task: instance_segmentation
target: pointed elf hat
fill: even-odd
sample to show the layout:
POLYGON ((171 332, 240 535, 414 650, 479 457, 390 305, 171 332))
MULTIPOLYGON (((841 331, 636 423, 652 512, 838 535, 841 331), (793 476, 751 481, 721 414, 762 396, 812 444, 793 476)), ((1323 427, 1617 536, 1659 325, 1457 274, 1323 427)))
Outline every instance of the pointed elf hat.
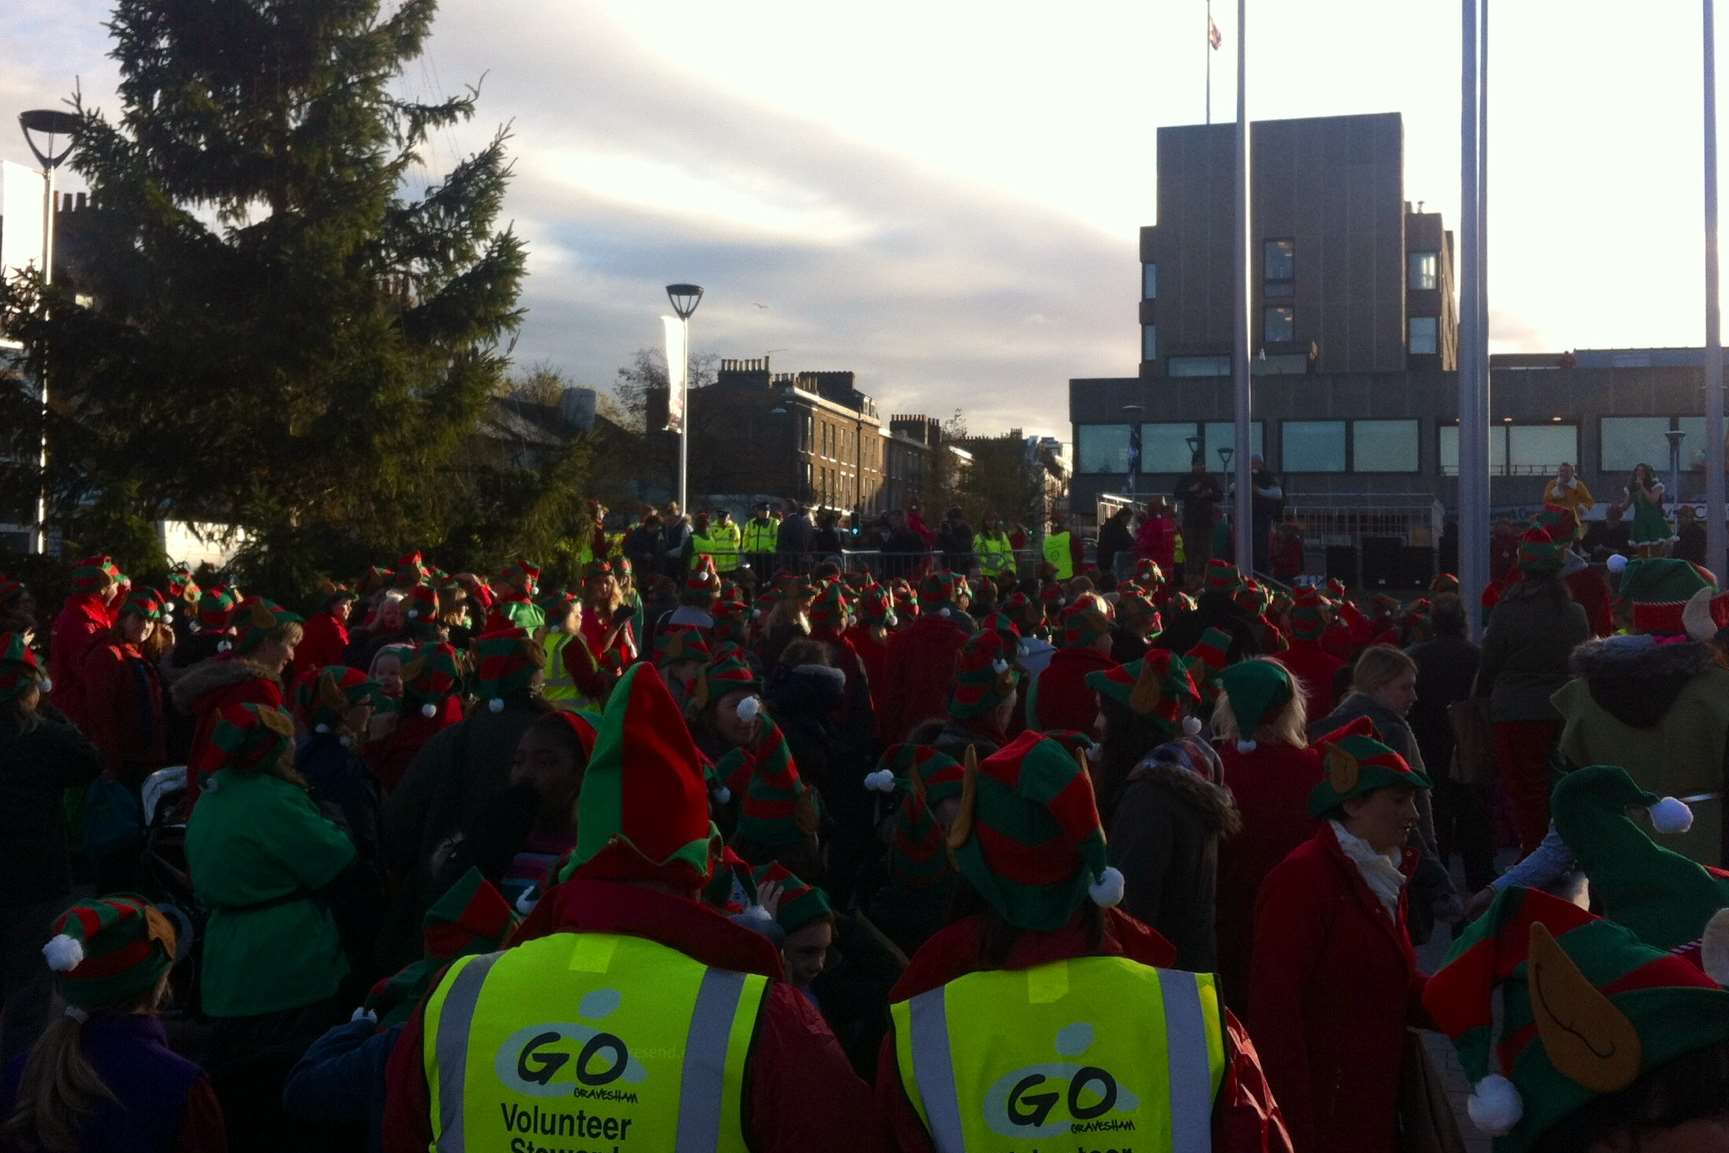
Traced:
POLYGON ((326 577, 319 581, 320 607, 327 609, 342 601, 354 601, 358 599, 357 594, 348 585, 336 582, 326 577))
POLYGON ((1621 574, 1618 595, 1632 604, 1631 622, 1634 632, 1661 635, 1683 635, 1685 630, 1683 619, 1687 602, 1701 589, 1716 589, 1716 580, 1707 570, 1682 559, 1667 557, 1649 557, 1627 561, 1621 574))
MULTIPOLYGON (((747 775, 743 782, 743 797, 735 830, 735 843, 775 850, 798 844, 818 830, 820 818, 819 796, 802 781, 782 730, 764 713, 750 745, 741 750, 747 775)), ((739 781, 739 769, 732 768, 727 775, 734 781, 739 781)))
POLYGON ((1001 637, 1009 653, 1018 653, 1021 636, 1019 627, 1010 615, 1001 611, 995 611, 977 621, 980 632, 995 632, 1001 637))
POLYGON ((461 585, 467 592, 470 598, 476 602, 482 610, 489 610, 495 599, 495 594, 487 580, 473 573, 464 572, 454 575, 454 583, 461 585))
POLYGON ((760 709, 760 702, 757 698, 762 689, 762 681, 742 653, 732 652, 713 660, 702 669, 693 688, 692 703, 698 709, 704 709, 732 693, 743 692, 750 694, 749 700, 756 702, 748 709, 750 716, 745 716, 742 701, 740 719, 748 722, 756 717, 760 709))
POLYGON ((150 622, 159 623, 166 618, 172 623, 173 608, 161 594, 145 585, 132 590, 123 603, 120 615, 132 614, 150 622))
POLYGON ((773 882, 781 885, 781 896, 774 919, 783 933, 789 935, 819 920, 833 919, 832 906, 824 890, 803 881, 777 861, 752 869, 751 876, 754 888, 759 892, 765 884, 773 882))
POLYGON ((73 590, 77 593, 86 595, 100 591, 112 582, 119 582, 122 574, 109 555, 101 554, 84 558, 72 569, 71 582, 73 590))
POLYGON ((224 632, 230 628, 237 602, 233 594, 219 583, 201 591, 196 606, 196 622, 200 631, 211 632, 224 632))
POLYGON ((1380 741, 1370 718, 1358 717, 1346 726, 1318 738, 1314 743, 1321 753, 1325 775, 1309 794, 1310 816, 1321 819, 1339 808, 1345 800, 1382 788, 1400 786, 1426 790, 1432 787, 1428 777, 1413 770, 1401 755, 1380 741))
POLYGON ((1578 522, 1572 510, 1568 507, 1546 503, 1534 519, 1534 524, 1546 531, 1555 542, 1571 542, 1578 534, 1578 522))
POLYGON ((1051 581, 1043 585, 1040 591, 1040 598, 1047 622, 1054 622, 1059 619, 1062 611, 1067 602, 1067 592, 1059 582, 1051 581))
POLYGON ((654 641, 654 664, 664 672, 670 665, 695 661, 706 666, 713 658, 703 630, 697 626, 668 624, 656 630, 654 641))
POLYGON ((473 640, 475 687, 476 695, 492 713, 502 711, 508 698, 522 699, 530 695, 537 675, 544 669, 547 658, 544 647, 536 642, 522 628, 506 627, 481 634, 473 640))
POLYGON ((909 624, 920 615, 923 609, 912 587, 904 581, 896 584, 892 591, 892 595, 896 624, 909 624))
POLYGON ((242 654, 252 651, 265 641, 270 634, 290 624, 300 624, 304 618, 261 596, 248 596, 234 609, 233 625, 237 633, 235 650, 242 654))
POLYGON ((1244 753, 1253 752, 1257 746, 1254 735, 1263 725, 1277 718, 1296 695, 1295 683, 1287 668, 1277 660, 1259 657, 1227 667, 1217 676, 1223 698, 1227 699, 1238 726, 1237 751, 1244 753))
POLYGON ((1298 594, 1289 613, 1289 620, 1292 636, 1311 643, 1320 640, 1328 625, 1328 616, 1323 599, 1312 590, 1302 590, 1298 594))
POLYGON ((710 876, 721 847, 719 834, 710 821, 708 794, 700 757, 676 704, 656 668, 640 661, 627 670, 610 695, 579 794, 577 846, 559 870, 559 882, 575 877, 597 880, 654 881, 692 890, 700 889, 710 876))
POLYGON ((1559 542, 1572 537, 1552 535, 1550 531, 1539 525, 1526 530, 1520 541, 1516 565, 1523 575, 1545 575, 1557 573, 1561 570, 1565 557, 1565 545, 1559 542))
POLYGON ((848 596, 844 587, 837 581, 826 586, 813 603, 809 612, 809 620, 813 633, 836 634, 845 629, 849 612, 848 596))
POLYGON ((405 587, 420 583, 425 575, 422 552, 416 549, 402 555, 396 562, 392 572, 393 583, 399 587, 405 587))
POLYGON ((695 562, 685 580, 683 599, 687 602, 704 602, 711 603, 718 598, 720 591, 720 581, 712 556, 703 554, 696 557, 695 562))
POLYGON ((1208 698, 1216 696, 1218 689, 1216 677, 1227 667, 1232 638, 1230 633, 1215 626, 1208 626, 1194 646, 1185 654, 1199 690, 1208 698))
POLYGON ((315 676, 303 678, 295 688, 296 706, 302 723, 314 732, 327 733, 340 726, 347 712, 355 706, 368 701, 375 701, 381 692, 381 684, 368 678, 365 672, 351 667, 332 665, 321 669, 315 676))
POLYGON ((1683 610, 1683 625, 1686 635, 1694 641, 1707 642, 1714 640, 1722 630, 1729 627, 1729 593, 1720 594, 1709 588, 1701 588, 1690 597, 1683 610))
MULTIPOLYGON (((280 761, 286 763, 292 759, 295 737, 294 721, 282 710, 268 705, 244 704, 225 706, 218 715, 212 734, 212 743, 223 755, 220 767, 247 772, 270 766, 280 761)), ((206 791, 217 787, 212 779, 204 784, 206 791)))
POLYGON ((1113 626, 1107 607, 1101 599, 1088 593, 1063 610, 1060 618, 1061 632, 1061 647, 1067 649, 1088 648, 1101 639, 1109 636, 1113 626))
POLYGON ((1537 890, 1510 887, 1501 891, 1487 912, 1463 931, 1443 968, 1427 981, 1422 1002, 1437 1026, 1449 1036, 1475 1089, 1466 1106, 1476 1128, 1494 1137, 1496 1153, 1522 1153, 1563 1119, 1597 1098, 1620 1092, 1674 1059, 1729 1039, 1729 994, 1692 962, 1643 942, 1630 929, 1537 890))
POLYGON ((472 866, 427 911, 422 921, 423 956, 392 976, 376 983, 365 997, 365 1007, 376 1015, 381 1029, 407 1022, 437 976, 453 961, 466 956, 490 953, 505 947, 519 924, 519 917, 500 891, 472 866))
POLYGON ((54 935, 42 948, 48 967, 60 975, 60 989, 67 1003, 83 1012, 123 1006, 148 994, 171 968, 177 953, 176 931, 170 921, 150 903, 135 894, 121 894, 79 901, 60 915, 52 925, 54 935))
POLYGON ((1134 583, 1145 589, 1156 590, 1166 583, 1165 575, 1157 562, 1149 558, 1142 558, 1137 563, 1134 574, 1134 583))
POLYGON ((1236 566, 1220 558, 1214 558, 1208 561, 1205 572, 1204 592, 1222 592, 1234 595, 1243 585, 1241 572, 1236 566))
POLYGON ((1015 694, 1018 681, 1018 672, 1015 662, 1017 647, 996 630, 982 630, 969 636, 956 657, 955 675, 948 705, 948 716, 964 720, 986 715, 1015 694))
POLYGON ((428 719, 438 716, 445 701, 460 692, 462 672, 459 654, 449 643, 426 643, 416 647, 402 669, 404 707, 414 709, 428 719))
POLYGON ((407 590, 404 600, 405 617, 410 622, 424 623, 436 621, 439 614, 439 599, 436 589, 426 584, 416 584, 407 590))
POLYGON ((1658 833, 1683 833, 1692 825, 1692 812, 1682 801, 1643 790, 1621 767, 1602 765, 1578 769, 1563 776, 1554 791, 1551 806, 1555 827, 1589 878, 1592 898, 1601 904, 1603 915, 1629 928, 1648 944, 1670 950, 1699 940, 1710 917, 1729 904, 1729 877, 1713 875, 1699 864, 1654 842, 1642 827, 1627 816, 1630 808, 1646 809, 1658 833))
POLYGON ((1185 659, 1163 649, 1152 649, 1140 660, 1089 673, 1085 677, 1088 688, 1128 708, 1136 715, 1150 719, 1163 731, 1172 736, 1199 734, 1202 723, 1190 713, 1202 702, 1185 659))
POLYGON ((937 613, 945 617, 950 615, 955 608, 958 593, 955 575, 946 571, 935 571, 926 574, 919 583, 918 604, 922 613, 937 613))
POLYGON ((1436 575, 1430 582, 1429 589, 1431 596, 1452 595, 1459 595, 1461 587, 1460 579, 1456 574, 1444 572, 1436 575))
POLYGON ((542 568, 522 558, 518 558, 505 566, 498 576, 500 581, 515 586, 522 596, 531 598, 536 595, 542 568))
POLYGON ((918 889, 940 882, 951 870, 945 831, 934 815, 934 809, 948 799, 960 799, 964 784, 963 764, 930 746, 897 744, 884 751, 876 770, 865 777, 865 788, 887 794, 900 793, 889 857, 890 872, 898 882, 918 889))
POLYGON ((892 627, 894 614, 892 594, 880 584, 873 583, 864 587, 858 594, 855 606, 859 620, 867 626, 892 627))
POLYGON ((169 597, 189 605, 196 604, 200 590, 194 579, 192 567, 183 561, 174 565, 169 571, 164 580, 164 588, 169 597))
POLYGON ((1162 618, 1152 600, 1139 590, 1120 591, 1116 605, 1116 617, 1121 624, 1141 635, 1156 635, 1163 630, 1162 618))
POLYGON ((1124 884, 1122 873, 1110 866, 1090 775, 1083 761, 1059 743, 1029 730, 980 763, 970 747, 965 761, 961 807, 946 836, 959 872, 1002 919, 1021 929, 1051 932, 1064 927, 1088 897, 1105 908, 1121 902, 1124 884))
POLYGON ((737 592, 723 592, 722 596, 712 607, 710 611, 713 620, 712 639, 717 645, 729 643, 741 646, 748 642, 749 633, 750 607, 737 592))
POLYGON ((29 648, 22 633, 0 633, 0 702, 11 701, 23 696, 29 687, 35 685, 45 692, 50 691, 52 687, 45 667, 35 652, 29 648))

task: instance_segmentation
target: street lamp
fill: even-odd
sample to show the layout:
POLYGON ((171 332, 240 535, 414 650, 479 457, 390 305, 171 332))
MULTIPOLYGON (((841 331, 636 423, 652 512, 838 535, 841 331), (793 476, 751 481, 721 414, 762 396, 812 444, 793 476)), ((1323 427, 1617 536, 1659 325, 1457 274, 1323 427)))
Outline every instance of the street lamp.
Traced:
MULTIPOLYGON (((668 298, 683 328, 684 362, 677 367, 680 396, 680 433, 678 479, 678 499, 681 513, 688 515, 687 489, 689 424, 688 403, 688 386, 690 346, 689 337, 689 319, 702 300, 703 290, 698 284, 676 283, 665 286, 668 298)), ((670 390, 673 367, 668 364, 670 390)))
MULTIPOLYGON (((42 236, 43 251, 41 273, 43 286, 51 285, 53 268, 54 203, 54 172, 68 157, 75 146, 80 120, 76 114, 60 110, 37 109, 20 112, 19 122, 28 146, 42 166, 44 185, 42 236), (64 145, 56 151, 56 137, 65 137, 64 145), (45 138, 39 145, 38 136, 45 138)), ((32 552, 38 555, 46 554, 48 389, 45 361, 38 372, 38 380, 41 426, 39 449, 39 472, 34 531, 32 535, 32 552)))
POLYGON ((1670 447, 1670 486, 1672 491, 1669 495, 1670 501, 1678 503, 1681 499, 1681 487, 1680 483, 1682 442, 1686 434, 1684 430, 1670 429, 1665 431, 1670 447))

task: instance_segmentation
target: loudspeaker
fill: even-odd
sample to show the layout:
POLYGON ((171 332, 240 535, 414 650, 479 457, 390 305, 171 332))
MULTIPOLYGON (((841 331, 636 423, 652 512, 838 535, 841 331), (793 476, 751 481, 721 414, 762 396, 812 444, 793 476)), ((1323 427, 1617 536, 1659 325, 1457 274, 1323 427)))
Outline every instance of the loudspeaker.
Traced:
POLYGON ((1398 537, 1366 536, 1362 539, 1363 555, 1363 588, 1395 588, 1401 586, 1401 555, 1405 546, 1398 537))
POLYGON ((1325 573, 1328 580, 1337 579, 1352 587, 1357 587, 1359 578, 1358 569, 1358 550, 1353 546, 1328 546, 1325 551, 1325 573))

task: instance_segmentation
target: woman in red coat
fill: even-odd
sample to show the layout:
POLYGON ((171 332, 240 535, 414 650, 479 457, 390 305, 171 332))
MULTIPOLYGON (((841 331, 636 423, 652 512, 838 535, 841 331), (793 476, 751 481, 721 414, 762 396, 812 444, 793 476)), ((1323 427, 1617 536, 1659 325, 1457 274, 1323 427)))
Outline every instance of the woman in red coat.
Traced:
POLYGON ((857 622, 845 634, 864 666, 875 712, 881 713, 883 688, 887 679, 888 633, 894 621, 891 595, 886 587, 873 583, 861 591, 856 602, 857 622))
POLYGON ((461 672, 456 649, 448 643, 432 642, 404 652, 381 651, 380 658, 389 653, 399 664, 395 680, 400 692, 400 707, 373 719, 373 738, 365 745, 365 759, 386 797, 396 788, 419 750, 437 733, 462 721, 461 672))
POLYGON ((164 602, 153 590, 143 588, 133 591, 124 604, 115 626, 100 637, 85 656, 80 670, 84 691, 83 731, 102 753, 105 771, 135 791, 149 773, 164 766, 166 755, 166 726, 163 689, 156 661, 162 651, 156 632, 162 625, 164 602))
POLYGON ((1270 658, 1258 658, 1227 667, 1220 675, 1222 691, 1214 707, 1213 725, 1224 772, 1224 783, 1234 797, 1241 820, 1241 831, 1220 845, 1216 902, 1218 965, 1227 1003, 1246 1011, 1248 1004, 1256 900, 1267 874, 1315 833, 1315 822, 1307 812, 1307 798, 1322 779, 1321 755, 1308 745, 1306 697, 1285 665, 1270 658))
POLYGON ((1424 1024, 1421 1000, 1425 979, 1417 970, 1406 926, 1406 882, 1415 868, 1415 852, 1403 849, 1417 820, 1416 792, 1431 786, 1397 754, 1370 736, 1371 724, 1365 718, 1325 739, 1321 747, 1326 775, 1310 796, 1309 812, 1323 821, 1315 834, 1265 877, 1257 907, 1249 1024, 1299 1153, 1396 1153, 1397 1100, 1408 1025, 1424 1024))

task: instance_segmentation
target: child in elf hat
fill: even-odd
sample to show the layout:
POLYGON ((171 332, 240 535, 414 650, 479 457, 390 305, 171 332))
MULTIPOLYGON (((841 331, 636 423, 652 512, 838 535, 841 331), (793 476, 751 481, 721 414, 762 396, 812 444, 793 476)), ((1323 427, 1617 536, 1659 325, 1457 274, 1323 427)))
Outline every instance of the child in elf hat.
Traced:
POLYGON ((175 928, 158 909, 138 897, 123 895, 83 900, 62 913, 52 926, 53 936, 41 950, 50 971, 57 974, 66 1009, 28 1053, 9 1062, 0 1076, 0 1145, 23 1150, 225 1150, 223 1111, 206 1073, 171 1049, 159 1012, 165 1002, 177 947, 175 928))

